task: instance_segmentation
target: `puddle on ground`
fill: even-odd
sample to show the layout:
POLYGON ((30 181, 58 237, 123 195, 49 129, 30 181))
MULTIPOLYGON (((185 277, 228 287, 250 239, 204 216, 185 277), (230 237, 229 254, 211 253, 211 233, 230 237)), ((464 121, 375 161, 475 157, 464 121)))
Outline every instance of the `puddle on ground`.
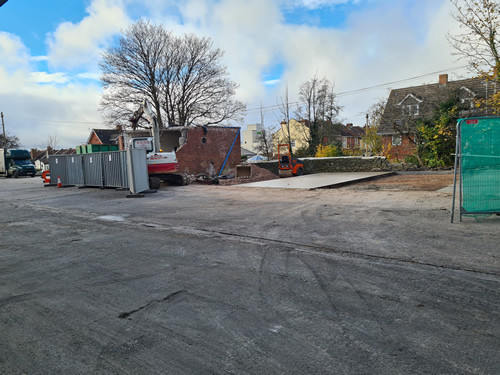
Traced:
POLYGON ((102 220, 108 221, 121 222, 125 221, 125 218, 124 218, 120 216, 110 215, 107 215, 103 216, 97 217, 97 219, 102 220))

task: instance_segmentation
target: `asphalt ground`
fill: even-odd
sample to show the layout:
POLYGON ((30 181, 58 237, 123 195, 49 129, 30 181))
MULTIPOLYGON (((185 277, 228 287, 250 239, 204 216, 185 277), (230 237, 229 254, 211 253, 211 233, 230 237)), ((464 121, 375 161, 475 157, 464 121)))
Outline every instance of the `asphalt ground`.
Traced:
POLYGON ((379 190, 351 187, 332 190, 301 191, 196 185, 163 188, 140 199, 125 199, 127 192, 110 190, 44 187, 39 179, 0 179, 0 374, 454 374, 500 374, 500 263, 499 259, 500 217, 466 218, 463 223, 450 224, 451 195, 432 191, 379 190))

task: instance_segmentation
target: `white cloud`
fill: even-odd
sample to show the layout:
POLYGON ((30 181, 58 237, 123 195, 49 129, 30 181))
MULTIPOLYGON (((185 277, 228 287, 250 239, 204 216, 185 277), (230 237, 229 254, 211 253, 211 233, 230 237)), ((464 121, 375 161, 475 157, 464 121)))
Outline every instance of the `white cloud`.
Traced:
POLYGON ((47 136, 57 134, 59 141, 59 147, 67 148, 85 143, 91 128, 102 127, 97 109, 99 98, 99 88, 94 86, 74 85, 66 85, 40 84, 25 79, 26 75, 19 72, 13 75, 3 76, 0 71, 0 78, 4 84, 0 89, 0 101, 4 115, 6 129, 12 134, 17 135, 25 148, 43 147, 43 141, 47 136))
POLYGON ((0 47, 1 65, 5 68, 19 68, 20 64, 23 65, 27 65, 28 60, 29 56, 27 49, 24 45, 19 37, 15 35, 0 31, 0 47))
POLYGON ((31 76, 34 81, 38 83, 52 83, 63 84, 68 82, 69 81, 69 77, 64 73, 55 73, 51 74, 44 72, 34 72, 30 74, 32 75, 31 76))
POLYGON ((30 58, 30 62, 31 61, 35 62, 48 61, 48 57, 46 56, 31 56, 30 58))
POLYGON ((28 50, 19 37, 0 31, 0 100, 7 130, 20 138, 22 144, 27 148, 43 146, 43 141, 47 136, 57 134, 59 141, 59 147, 71 147, 85 143, 91 128, 103 127, 98 109, 101 88, 91 80, 97 79, 99 75, 96 65, 100 49, 114 34, 127 25, 128 21, 121 0, 94 0, 87 9, 88 15, 77 24, 63 23, 47 38, 48 50, 47 56, 30 56, 28 50), (50 67, 61 67, 55 72, 37 71, 35 63, 48 61, 50 67), (86 72, 69 73, 71 68, 83 67, 86 72))
MULTIPOLYGON (((299 25, 267 25, 268 30, 280 30, 272 35, 273 44, 264 39, 261 48, 276 48, 273 52, 282 57, 286 69, 280 83, 264 102, 270 105, 277 104, 274 96, 282 96, 288 83, 290 101, 296 101, 298 88, 300 84, 311 78, 316 74, 320 77, 325 76, 336 84, 336 92, 347 92, 463 65, 456 62, 447 43, 445 36, 449 28, 455 26, 449 14, 450 9, 448 1, 423 0, 409 7, 407 2, 391 1, 379 6, 362 9, 352 13, 343 29, 330 29, 299 25)), ((339 97, 340 103, 345 107, 341 117, 348 121, 363 124, 365 111, 381 97, 387 97, 389 88, 384 87, 339 97)), ((417 80, 400 83, 397 87, 417 85, 427 82, 437 82, 437 74, 417 80)))
POLYGON ((324 7, 328 7, 336 5, 352 3, 357 3, 357 0, 300 0, 281 0, 280 2, 282 6, 290 8, 297 8, 295 7, 310 9, 316 9, 324 7))
MULTIPOLYGON (((47 136, 57 134, 60 141, 59 147, 73 147, 86 141, 89 133, 89 128, 100 127, 100 116, 97 112, 100 88, 95 85, 86 85, 70 83, 65 73, 59 73, 49 74, 45 72, 33 72, 30 68, 30 58, 26 52, 26 47, 16 38, 8 38, 15 41, 16 48, 10 50, 9 59, 0 59, 0 97, 1 109, 4 114, 5 127, 8 132, 19 137, 24 148, 43 147, 43 141, 47 136)), ((5 52, 5 35, 0 35, 0 44, 5 52)))
POLYGON ((281 82, 281 80, 279 79, 273 79, 275 80, 270 80, 264 81, 264 84, 269 86, 273 86, 281 82))
POLYGON ((121 0, 93 0, 87 9, 88 15, 81 22, 74 24, 70 22, 66 22, 59 25, 56 31, 48 36, 47 42, 49 50, 48 56, 50 65, 56 67, 64 67, 68 69, 89 65, 95 65, 100 57, 99 53, 105 42, 110 41, 111 37, 118 32, 128 24, 129 20, 124 10, 124 6, 121 0))
POLYGON ((77 77, 82 79, 95 80, 95 81, 99 80, 100 76, 100 73, 98 72, 87 72, 83 73, 77 74, 77 77))

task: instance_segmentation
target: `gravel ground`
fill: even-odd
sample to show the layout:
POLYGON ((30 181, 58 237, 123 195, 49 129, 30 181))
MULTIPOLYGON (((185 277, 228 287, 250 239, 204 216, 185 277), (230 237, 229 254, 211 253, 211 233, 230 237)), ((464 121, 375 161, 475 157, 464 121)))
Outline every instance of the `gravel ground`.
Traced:
POLYGON ((436 191, 449 185, 453 184, 453 173, 443 174, 435 174, 431 173, 426 175, 420 174, 403 174, 382 178, 369 182, 357 184, 351 188, 354 190, 370 189, 377 190, 406 190, 429 191, 436 191))

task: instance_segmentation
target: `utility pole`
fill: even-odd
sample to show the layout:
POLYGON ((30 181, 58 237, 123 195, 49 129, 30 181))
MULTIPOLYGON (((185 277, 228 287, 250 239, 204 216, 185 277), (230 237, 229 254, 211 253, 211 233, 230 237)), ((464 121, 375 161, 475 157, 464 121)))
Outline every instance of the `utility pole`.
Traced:
POLYGON ((4 142, 4 148, 6 151, 7 147, 7 141, 4 122, 4 117, 3 112, 0 112, 0 116, 1 116, 3 132, 4 142))
MULTIPOLYGON (((368 135, 368 131, 369 115, 370 114, 366 113, 365 131, 365 139, 368 140, 367 135, 368 135)), ((369 155, 368 154, 368 144, 366 141, 364 146, 365 150, 365 156, 369 155)))

